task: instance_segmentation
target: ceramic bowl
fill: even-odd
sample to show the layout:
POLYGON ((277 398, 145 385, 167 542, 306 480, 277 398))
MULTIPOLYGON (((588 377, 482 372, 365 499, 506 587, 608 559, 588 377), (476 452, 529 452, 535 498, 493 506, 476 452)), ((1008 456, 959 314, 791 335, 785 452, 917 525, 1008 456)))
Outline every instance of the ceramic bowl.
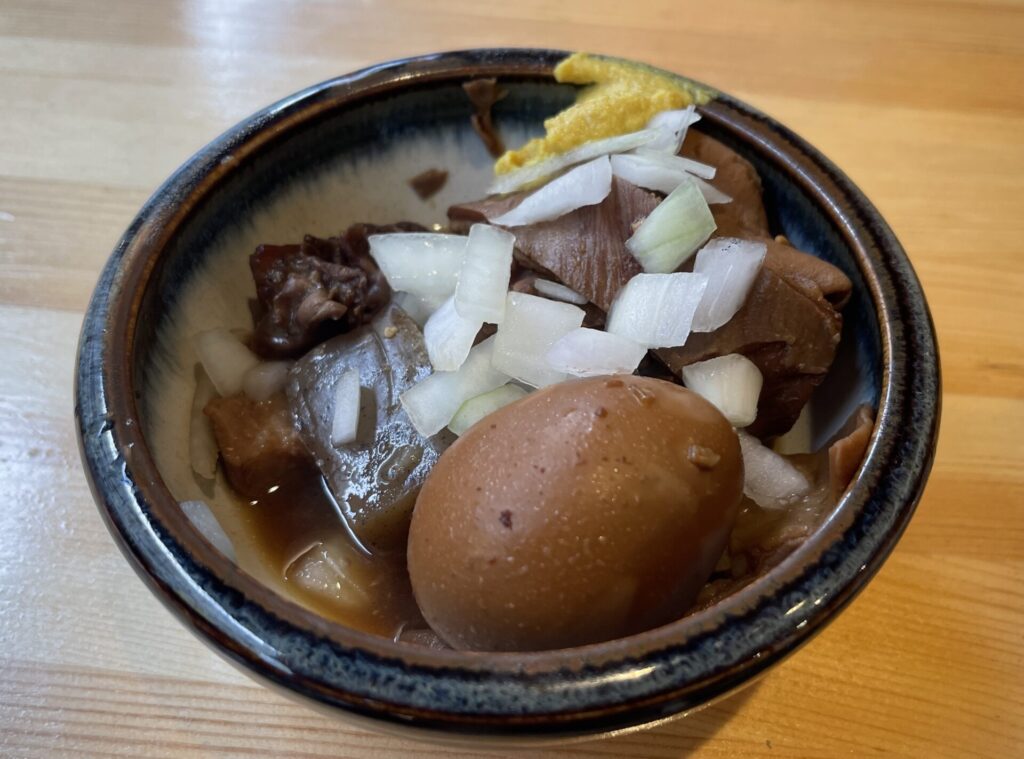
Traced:
POLYGON ((572 102, 575 88, 555 83, 550 72, 565 53, 547 50, 473 50, 392 61, 310 87, 253 115, 197 152, 157 190, 127 230, 102 273, 84 323, 77 366, 76 408, 82 455, 100 511, 126 558, 161 601, 215 651, 268 685, 349 720, 435 739, 498 742, 557 740, 622 731, 687 713, 744 685, 794 651, 840 612, 876 572, 906 527, 922 491, 934 453, 940 406, 939 369, 934 330, 919 282, 893 231, 855 185, 832 163, 788 128, 722 92, 701 109, 700 129, 736 148, 760 171, 773 230, 843 269, 854 282, 854 296, 846 311, 841 355, 814 402, 819 442, 859 401, 871 401, 879 410, 868 453, 851 489, 820 529, 776 569, 718 605, 642 635, 579 648, 527 654, 487 654, 438 651, 396 643, 342 627, 301 607, 221 555, 194 530, 177 503, 190 495, 184 453, 189 363, 180 339, 198 328, 243 321, 250 285, 245 258, 257 242, 290 242, 305 233, 336 233, 353 221, 443 221, 446 204, 480 195, 490 173, 490 159, 471 130, 462 82, 474 77, 497 76, 510 93, 495 109, 495 121, 511 145, 539 131, 542 120, 572 102), (453 178, 439 196, 425 204, 408 191, 404 180, 430 165, 450 169, 453 178))

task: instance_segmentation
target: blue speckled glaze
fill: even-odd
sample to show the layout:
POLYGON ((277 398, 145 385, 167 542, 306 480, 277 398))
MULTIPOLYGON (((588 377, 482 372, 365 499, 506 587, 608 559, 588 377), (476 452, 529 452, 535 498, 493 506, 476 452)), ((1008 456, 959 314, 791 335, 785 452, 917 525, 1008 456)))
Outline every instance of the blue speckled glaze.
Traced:
POLYGON ((423 131, 463 128, 469 112, 459 84, 471 76, 499 75, 512 93, 497 109, 498 121, 532 124, 565 105, 573 92, 548 80, 560 51, 486 50, 428 56, 379 66, 308 89, 252 117, 202 150, 160 188, 128 229, 102 274, 83 326, 76 381, 76 404, 82 457, 101 511, 124 554, 163 602, 213 648, 257 677, 322 706, 393 727, 403 725, 433 736, 562 738, 632 727, 695 708, 742 685, 806 641, 854 597, 893 548, 919 500, 933 455, 939 412, 939 373, 934 333, 921 288, 897 239, 872 206, 838 169, 786 128, 724 95, 704 109, 702 128, 736 148, 755 163, 764 180, 771 223, 797 245, 839 265, 854 281, 854 297, 845 312, 844 350, 818 401, 825 412, 820 435, 842 415, 841 408, 866 398, 879 407, 878 421, 867 459, 854 486, 822 530, 771 573, 721 604, 668 626, 620 641, 577 649, 521 655, 441 652, 399 645, 335 625, 267 591, 197 537, 161 480, 142 431, 139 408, 156 332, 215 239, 243 214, 322 166, 325 158, 358 148, 364 154, 423 131))

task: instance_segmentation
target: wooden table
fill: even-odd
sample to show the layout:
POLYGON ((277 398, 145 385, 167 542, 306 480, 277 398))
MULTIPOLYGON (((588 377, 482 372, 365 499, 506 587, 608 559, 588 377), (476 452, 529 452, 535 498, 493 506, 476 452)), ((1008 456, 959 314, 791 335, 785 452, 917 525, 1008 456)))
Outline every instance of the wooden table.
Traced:
POLYGON ((394 757, 449 752, 338 725, 255 685, 211 653, 169 615, 134 576, 99 520, 80 468, 72 421, 72 368, 78 328, 97 273, 122 230, 156 185, 197 148, 246 114, 305 85, 384 59, 440 49, 495 45, 550 46, 620 54, 691 75, 744 98, 797 130, 844 168, 890 219, 923 280, 939 329, 945 386, 942 438, 930 484, 910 529, 880 575, 839 620, 755 687, 690 719, 636 735, 535 754, 546 756, 738 757, 855 756, 1019 756, 1024 742, 1024 124, 1024 6, 1007 0, 786 0, 513 2, 378 0, 355 2, 84 2, 77 0, 3 0, 0 4, 0 719, 0 756, 72 755, 189 756, 225 755, 394 757))

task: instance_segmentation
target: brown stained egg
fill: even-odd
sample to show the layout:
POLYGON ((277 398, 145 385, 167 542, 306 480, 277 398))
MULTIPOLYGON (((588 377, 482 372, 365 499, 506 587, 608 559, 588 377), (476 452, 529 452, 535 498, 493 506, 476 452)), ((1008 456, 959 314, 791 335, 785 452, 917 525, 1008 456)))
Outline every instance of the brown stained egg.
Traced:
POLYGON ((742 493, 743 471, 737 434, 716 408, 692 392, 666 381, 636 376, 588 378, 547 387, 493 413, 470 429, 440 457, 417 499, 408 542, 408 565, 414 592, 425 619, 444 640, 460 650, 532 651, 600 642, 649 629, 682 617, 719 560, 735 519, 742 493))

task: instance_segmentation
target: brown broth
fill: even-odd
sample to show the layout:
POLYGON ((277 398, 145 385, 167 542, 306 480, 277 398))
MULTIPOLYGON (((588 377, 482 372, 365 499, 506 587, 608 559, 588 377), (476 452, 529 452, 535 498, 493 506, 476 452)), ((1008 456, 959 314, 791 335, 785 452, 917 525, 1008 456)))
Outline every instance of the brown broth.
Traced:
POLYGON ((281 579, 296 601, 320 615, 354 629, 391 638, 396 637, 403 629, 425 627, 413 596, 407 572, 404 551, 371 554, 356 542, 347 529, 320 479, 316 478, 298 486, 274 489, 261 499, 248 501, 234 494, 239 511, 256 546, 259 561, 281 579), (319 590, 311 590, 312 580, 319 580, 319 590), (306 583, 299 581, 303 565, 306 583))
MULTIPOLYGON (((396 639, 406 631, 418 631, 427 628, 416 604, 408 576, 404 551, 372 554, 356 541, 320 478, 313 478, 296 487, 275 489, 259 500, 247 501, 235 493, 236 506, 256 546, 259 561, 282 580, 294 600, 318 614, 353 629, 396 639), (329 587, 318 592, 297 580, 296 570, 303 556, 327 570, 324 575, 339 585, 333 593, 329 587), (340 584, 346 581, 350 583, 343 593, 340 584), (325 549, 330 559, 322 559, 325 549)), ((815 530, 835 504, 829 494, 827 458, 820 453, 786 456, 813 482, 812 490, 802 501, 783 511, 768 511, 744 497, 728 547, 716 571, 703 590, 693 610, 706 608, 733 594, 778 564, 815 530)))

